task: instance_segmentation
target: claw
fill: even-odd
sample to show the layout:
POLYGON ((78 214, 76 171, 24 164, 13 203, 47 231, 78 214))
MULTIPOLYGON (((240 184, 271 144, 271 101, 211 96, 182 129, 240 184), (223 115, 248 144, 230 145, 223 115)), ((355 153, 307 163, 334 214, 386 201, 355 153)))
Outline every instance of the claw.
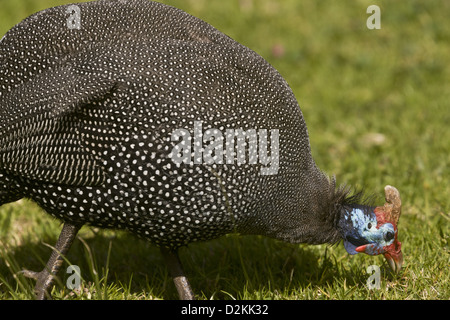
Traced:
POLYGON ((36 283, 34 291, 36 296, 36 299, 40 300, 51 299, 51 295, 49 293, 51 288, 53 284, 54 275, 50 274, 46 268, 40 272, 38 272, 27 270, 23 270, 18 272, 18 274, 21 274, 26 277, 36 280, 36 283))
POLYGON ((20 274, 27 278, 32 278, 30 279, 38 280, 39 274, 39 272, 32 271, 28 270, 22 270, 17 273, 20 274))

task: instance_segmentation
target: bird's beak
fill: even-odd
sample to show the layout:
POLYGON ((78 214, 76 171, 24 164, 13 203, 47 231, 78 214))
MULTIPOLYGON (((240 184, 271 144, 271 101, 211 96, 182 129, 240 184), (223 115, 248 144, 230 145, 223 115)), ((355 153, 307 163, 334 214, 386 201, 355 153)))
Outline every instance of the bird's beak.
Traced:
POLYGON ((403 261, 403 256, 401 251, 400 250, 397 252, 385 252, 384 255, 389 265, 393 272, 398 273, 402 267, 403 261))
MULTIPOLYGON (((383 254, 385 257, 389 265, 393 272, 397 273, 401 270, 403 263, 403 256, 401 250, 401 243, 397 241, 396 245, 397 245, 396 250, 385 251, 383 254)), ((356 252, 365 253, 371 255, 377 255, 381 253, 377 247, 372 244, 360 246, 355 249, 356 252)))

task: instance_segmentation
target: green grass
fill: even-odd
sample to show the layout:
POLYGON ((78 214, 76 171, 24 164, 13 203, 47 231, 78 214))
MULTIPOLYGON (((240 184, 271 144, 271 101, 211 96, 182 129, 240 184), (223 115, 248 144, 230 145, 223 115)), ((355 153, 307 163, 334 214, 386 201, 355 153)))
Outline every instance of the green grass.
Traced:
MULTIPOLYGON (((240 237, 233 235, 205 243, 196 243, 180 251, 180 256, 197 297, 205 299, 450 299, 449 283, 450 156, 450 67, 448 56, 450 49, 450 3, 446 1, 376 1, 381 8, 381 30, 366 29, 366 9, 374 1, 296 1, 243 0, 239 1, 200 0, 165 1, 203 19, 260 54, 279 70, 291 86, 299 101, 308 126, 314 158, 321 169, 330 174, 335 174, 339 183, 349 183, 378 194, 381 202, 384 185, 392 184, 400 190, 404 205, 399 227, 399 237, 403 244, 404 268, 397 277, 389 273, 383 258, 363 255, 349 256, 342 247, 292 245, 257 236, 240 237), (381 289, 368 290, 366 268, 373 263, 382 267, 381 289), (275 47, 283 49, 281 54, 274 54, 275 47)), ((70 292, 64 285, 68 275, 62 272, 60 284, 53 291, 54 299, 175 299, 177 294, 157 248, 126 233, 100 230, 83 227, 67 257, 68 261, 79 266, 83 277, 81 293, 70 292)), ((15 274, 21 269, 41 270, 52 250, 43 244, 55 245, 61 226, 28 200, 0 207, 0 299, 31 299, 33 282, 15 274)), ((1 2, 0 19, 0 33, 4 34, 8 29, 33 12, 53 5, 56 1, 42 0, 7 0, 1 2)))

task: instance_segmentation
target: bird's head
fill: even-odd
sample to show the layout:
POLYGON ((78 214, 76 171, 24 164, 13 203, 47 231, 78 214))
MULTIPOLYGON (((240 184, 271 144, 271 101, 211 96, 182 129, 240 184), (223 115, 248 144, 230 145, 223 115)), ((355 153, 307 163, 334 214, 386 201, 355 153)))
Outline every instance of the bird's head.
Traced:
POLYGON ((371 255, 376 255, 383 254, 394 272, 398 272, 402 268, 403 258, 401 248, 401 244, 398 240, 398 231, 397 226, 401 210, 401 202, 398 190, 391 186, 385 186, 385 192, 386 202, 384 206, 372 207, 354 205, 351 209, 347 209, 344 215, 344 224, 346 227, 343 235, 345 248, 349 254, 364 253, 371 255))

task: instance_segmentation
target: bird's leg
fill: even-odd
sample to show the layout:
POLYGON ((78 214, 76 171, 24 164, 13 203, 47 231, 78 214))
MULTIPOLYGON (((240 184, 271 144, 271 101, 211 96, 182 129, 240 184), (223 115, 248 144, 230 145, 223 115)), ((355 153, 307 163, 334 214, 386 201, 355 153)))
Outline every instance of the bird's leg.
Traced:
POLYGON ((161 250, 162 253, 169 270, 181 300, 195 300, 194 295, 188 280, 184 273, 176 250, 172 250, 162 247, 161 250))
POLYGON ((61 267, 63 262, 63 258, 67 253, 73 242, 81 226, 77 226, 67 223, 65 223, 51 256, 44 269, 40 272, 35 272, 23 269, 22 274, 27 277, 37 280, 35 288, 35 292, 37 300, 51 299, 50 293, 50 289, 53 283, 53 281, 61 267))

